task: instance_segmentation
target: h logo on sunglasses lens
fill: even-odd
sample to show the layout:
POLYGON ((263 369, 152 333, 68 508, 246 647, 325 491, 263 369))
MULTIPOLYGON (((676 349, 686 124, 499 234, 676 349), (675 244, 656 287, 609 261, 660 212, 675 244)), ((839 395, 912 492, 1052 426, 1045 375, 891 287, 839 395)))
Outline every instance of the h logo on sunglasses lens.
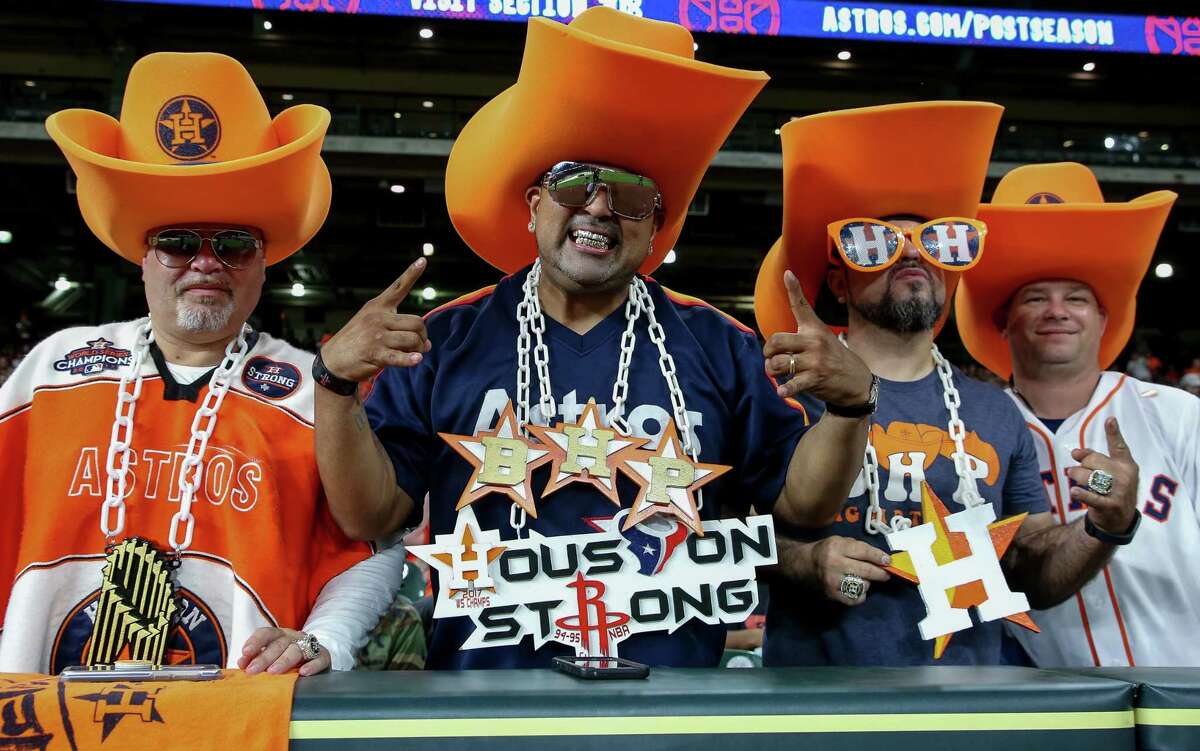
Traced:
POLYGON ((938 224, 931 227, 936 236, 936 247, 939 261, 946 264, 965 264, 970 262, 973 258, 970 242, 970 235, 971 229, 968 225, 960 224, 938 224))
POLYGON ((852 243, 846 243, 843 237, 843 245, 853 262, 861 266, 873 266, 882 264, 890 258, 890 247, 892 243, 886 228, 870 225, 872 237, 868 238, 866 230, 868 226, 860 223, 847 226, 844 231, 848 231, 852 238, 852 243))

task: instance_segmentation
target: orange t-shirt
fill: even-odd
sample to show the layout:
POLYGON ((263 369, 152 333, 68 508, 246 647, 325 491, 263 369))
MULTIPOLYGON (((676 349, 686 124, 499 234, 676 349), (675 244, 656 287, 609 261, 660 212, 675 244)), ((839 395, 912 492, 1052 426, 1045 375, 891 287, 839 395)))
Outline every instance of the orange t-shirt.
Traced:
MULTIPOLYGON (((369 544, 350 541, 339 531, 324 502, 313 450, 313 385, 308 373, 314 356, 262 333, 256 337, 222 405, 204 458, 203 473, 192 507, 196 531, 177 574, 179 618, 167 641, 167 662, 235 665, 242 644, 255 628, 272 625, 299 629, 327 581, 372 554, 369 544)), ((6 479, 0 497, 6 522, 0 536, 0 671, 56 672, 80 661, 91 633, 106 544, 99 522, 107 481, 107 458, 120 377, 129 366, 137 324, 128 322, 63 330, 39 344, 0 390, 0 475, 6 479)), ((143 387, 135 408, 131 464, 134 479, 126 497, 126 522, 121 537, 141 536, 168 550, 170 521, 179 507, 179 477, 195 414, 208 386, 179 386, 154 348, 142 365, 143 387)))

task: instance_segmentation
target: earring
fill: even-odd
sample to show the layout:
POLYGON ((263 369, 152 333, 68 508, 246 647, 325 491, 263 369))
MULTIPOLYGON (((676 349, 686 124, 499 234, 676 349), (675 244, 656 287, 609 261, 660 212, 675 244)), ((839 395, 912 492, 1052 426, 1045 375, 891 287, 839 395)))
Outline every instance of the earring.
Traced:
POLYGON ((535 231, 535 220, 531 220, 528 225, 528 230, 531 232, 535 231))

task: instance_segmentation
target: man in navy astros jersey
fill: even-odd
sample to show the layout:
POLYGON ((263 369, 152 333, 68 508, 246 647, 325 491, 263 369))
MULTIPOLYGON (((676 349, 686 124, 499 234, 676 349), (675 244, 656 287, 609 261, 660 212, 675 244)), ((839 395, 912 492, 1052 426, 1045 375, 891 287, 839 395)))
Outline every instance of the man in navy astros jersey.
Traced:
MULTIPOLYGON (((597 7, 565 26, 541 19, 531 21, 521 74, 516 85, 485 105, 458 137, 447 168, 447 207, 460 235, 482 257, 510 274, 497 284, 434 311, 425 320, 395 312, 425 266, 422 258, 368 304, 321 350, 316 451, 334 516, 351 537, 380 537, 418 522, 428 493, 431 536, 455 530, 456 503, 470 504, 482 529, 498 529, 506 539, 535 532, 548 536, 593 532, 587 521, 630 505, 638 488, 625 477, 566 484, 547 496, 544 468, 532 483, 518 469, 507 497, 482 481, 503 482, 490 453, 471 461, 463 439, 520 441, 522 427, 596 419, 649 449, 671 452, 689 478, 716 464, 733 467, 705 487, 703 507, 667 504, 646 511, 671 513, 694 530, 702 519, 774 509, 777 516, 805 524, 826 518, 835 509, 827 499, 842 499, 858 467, 875 380, 814 316, 793 284, 797 335, 788 355, 796 383, 830 404, 830 413, 806 435, 807 419, 767 375, 755 334, 695 298, 682 298, 639 273, 653 270, 672 247, 709 160, 767 77, 693 61, 692 40, 686 29, 597 7), (357 384, 383 368, 365 408, 352 398, 357 384)), ((569 650, 556 644, 460 650, 472 624, 464 617, 436 621, 429 650, 429 667, 451 669, 550 665, 551 657, 569 650)), ((724 644, 725 628, 691 622, 672 634, 636 635, 621 644, 621 655, 653 665, 716 666, 724 644)), ((519 449, 531 474, 546 443, 519 449)))

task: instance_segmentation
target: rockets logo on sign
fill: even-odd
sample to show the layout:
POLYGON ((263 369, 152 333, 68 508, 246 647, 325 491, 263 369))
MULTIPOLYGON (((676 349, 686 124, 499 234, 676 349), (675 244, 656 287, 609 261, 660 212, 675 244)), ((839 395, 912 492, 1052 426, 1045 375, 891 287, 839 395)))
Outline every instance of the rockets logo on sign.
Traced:
POLYGON ((109 370, 116 370, 132 363, 132 356, 130 350, 115 347, 114 343, 101 337, 67 353, 60 359, 54 362, 54 369, 60 372, 68 372, 72 375, 90 375, 109 370))
POLYGON ((686 524, 665 517, 625 530, 628 508, 610 518, 588 520, 597 532, 546 538, 532 530, 527 538, 500 541, 497 530, 481 530, 470 505, 460 512, 454 533, 435 536, 434 543, 409 549, 436 571, 439 583, 433 617, 470 616, 475 628, 462 645, 463 649, 514 645, 531 636, 535 650, 550 641, 566 645, 583 655, 616 657, 621 642, 642 633, 673 632, 693 619, 709 624, 742 623, 758 604, 754 568, 777 562, 773 523, 769 516, 703 522, 704 535, 694 534, 686 524))
POLYGON ((917 624, 923 640, 935 640, 934 657, 940 660, 953 633, 973 627, 967 608, 975 607, 982 622, 1002 618, 1035 631, 1039 630, 1027 613, 1030 606, 1024 594, 1011 591, 999 562, 1014 539, 1027 514, 1021 514, 995 523, 995 511, 989 503, 951 514, 927 483, 922 482, 922 517, 927 523, 885 535, 894 553, 888 571, 916 584, 927 609, 927 616, 917 624))

